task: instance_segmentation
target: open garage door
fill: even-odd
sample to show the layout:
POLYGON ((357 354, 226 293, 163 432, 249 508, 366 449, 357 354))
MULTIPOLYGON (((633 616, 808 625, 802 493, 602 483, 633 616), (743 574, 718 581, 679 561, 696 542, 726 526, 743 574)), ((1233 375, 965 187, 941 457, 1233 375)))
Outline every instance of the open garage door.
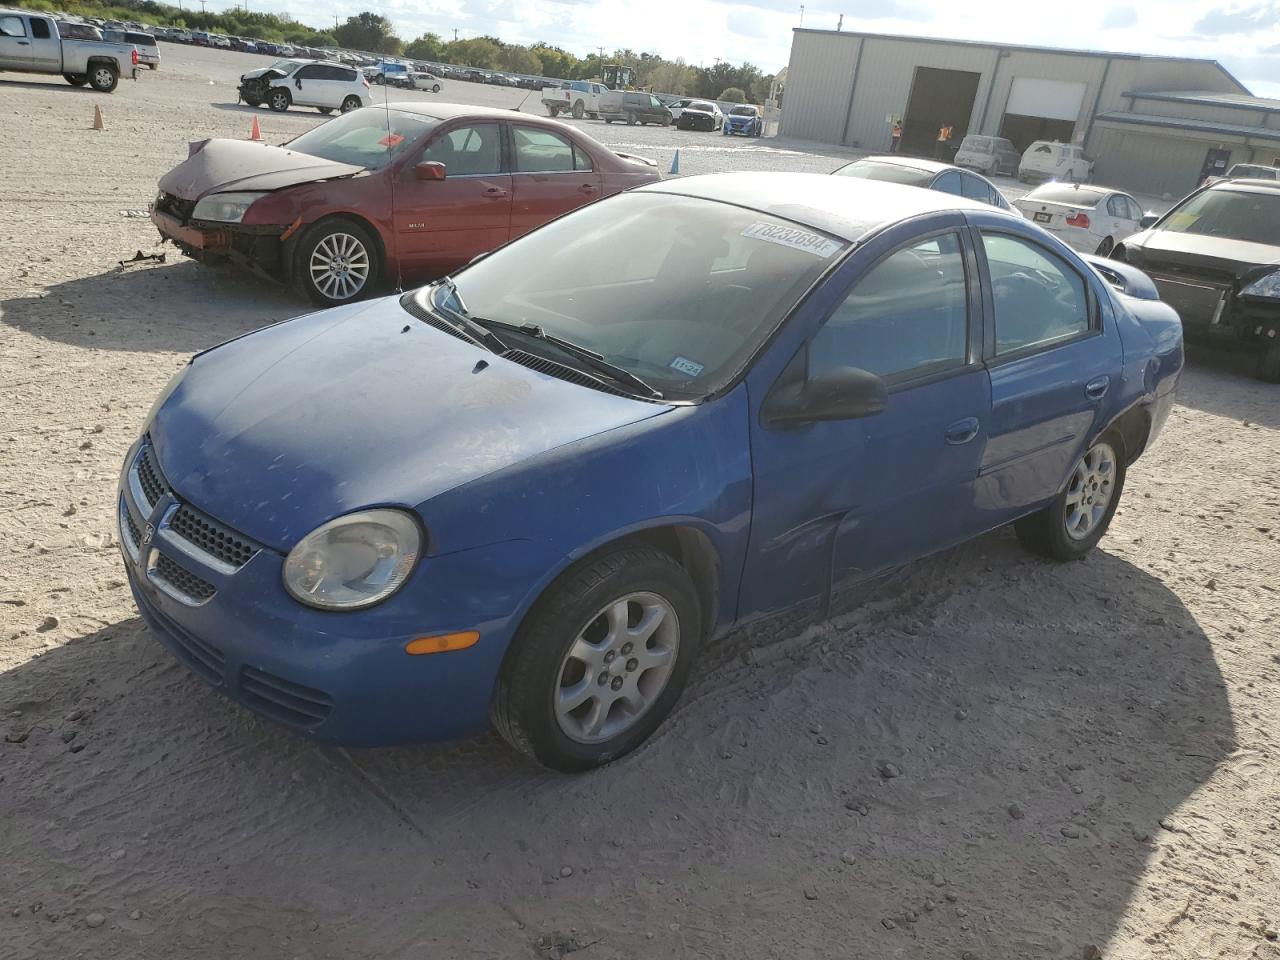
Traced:
POLYGON ((902 152, 933 158, 939 129, 947 124, 953 128, 949 154, 945 157, 948 161, 968 131, 981 74, 972 72, 924 67, 916 67, 903 127, 902 152))
POLYGON ((1008 138, 1020 152, 1037 140, 1054 140, 1067 143, 1072 141, 1087 87, 1083 82, 1049 80, 1026 77, 1015 77, 1013 82, 1000 130, 1000 136, 1008 138))

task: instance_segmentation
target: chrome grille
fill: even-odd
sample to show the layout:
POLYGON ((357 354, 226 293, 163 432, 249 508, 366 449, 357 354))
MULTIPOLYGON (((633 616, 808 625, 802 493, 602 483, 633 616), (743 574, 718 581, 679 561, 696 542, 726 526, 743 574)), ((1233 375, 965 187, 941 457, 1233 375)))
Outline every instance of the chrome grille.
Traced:
POLYGON ((136 561, 140 544, 141 534, 127 507, 122 496, 119 505, 121 524, 121 529, 125 539, 125 545, 132 557, 136 561))
POLYGON ((241 567, 256 555, 260 548, 254 543, 187 504, 182 504, 167 523, 171 531, 205 553, 236 569, 241 567))
POLYGON ((191 573, 162 553, 157 552, 153 553, 155 564, 151 572, 152 579, 167 586, 179 596, 178 598, 193 605, 197 605, 210 599, 215 594, 215 587, 201 578, 191 573))
POLYGON ((155 461, 155 455, 152 446, 148 443, 143 446, 135 463, 135 468, 141 490, 147 502, 145 506, 149 513, 155 506, 168 490, 158 465, 155 461))

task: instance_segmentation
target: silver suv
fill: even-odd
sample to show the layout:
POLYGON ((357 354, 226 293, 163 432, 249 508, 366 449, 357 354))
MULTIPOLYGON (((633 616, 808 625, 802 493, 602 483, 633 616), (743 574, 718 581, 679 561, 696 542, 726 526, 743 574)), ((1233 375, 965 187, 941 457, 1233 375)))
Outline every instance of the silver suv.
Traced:
POLYGON ((1009 140, 1004 138, 971 134, 964 138, 954 159, 956 165, 974 170, 989 176, 1002 174, 1012 176, 1017 174, 1022 155, 1009 140))

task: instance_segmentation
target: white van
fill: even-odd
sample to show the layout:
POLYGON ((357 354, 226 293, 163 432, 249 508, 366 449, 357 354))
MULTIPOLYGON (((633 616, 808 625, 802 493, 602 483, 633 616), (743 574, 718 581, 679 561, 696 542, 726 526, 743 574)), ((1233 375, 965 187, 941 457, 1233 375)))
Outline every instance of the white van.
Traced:
POLYGON ((1093 162, 1086 158, 1080 146, 1053 141, 1036 141, 1023 153, 1018 171, 1018 178, 1025 182, 1054 179, 1066 181, 1087 182, 1092 174, 1093 162))
POLYGON ((958 166, 974 170, 988 176, 1004 175, 1013 176, 1018 173, 1021 156, 1012 142, 1005 138, 971 134, 964 137, 952 163, 958 166))

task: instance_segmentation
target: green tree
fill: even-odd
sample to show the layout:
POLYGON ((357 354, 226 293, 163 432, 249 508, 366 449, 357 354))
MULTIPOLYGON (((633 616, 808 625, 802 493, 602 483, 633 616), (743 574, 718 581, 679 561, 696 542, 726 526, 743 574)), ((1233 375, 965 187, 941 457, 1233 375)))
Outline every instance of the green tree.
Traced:
POLYGON ((438 62, 444 59, 445 45, 438 34, 427 32, 407 45, 404 52, 406 56, 419 60, 432 61, 438 62))
POLYGON ((393 25, 389 19, 381 15, 366 11, 348 18, 346 22, 333 31, 333 35, 339 45, 349 49, 376 53, 397 54, 402 50, 403 42, 395 35, 393 25))
POLYGON ((451 63, 476 67, 484 69, 498 69, 501 48, 492 40, 484 37, 453 41, 445 45, 445 59, 451 63))
POLYGON ((746 92, 740 88, 736 87, 728 87, 722 91, 716 99, 734 103, 745 103, 747 99, 746 92))
POLYGON ((695 75, 694 70, 687 65, 683 59, 668 61, 659 58, 655 58, 648 63, 640 79, 641 85, 649 87, 658 92, 683 96, 689 93, 693 86, 695 75))
POLYGON ((543 73, 541 59, 525 46, 507 45, 500 50, 499 64, 502 69, 512 73, 530 75, 538 75, 543 73))

